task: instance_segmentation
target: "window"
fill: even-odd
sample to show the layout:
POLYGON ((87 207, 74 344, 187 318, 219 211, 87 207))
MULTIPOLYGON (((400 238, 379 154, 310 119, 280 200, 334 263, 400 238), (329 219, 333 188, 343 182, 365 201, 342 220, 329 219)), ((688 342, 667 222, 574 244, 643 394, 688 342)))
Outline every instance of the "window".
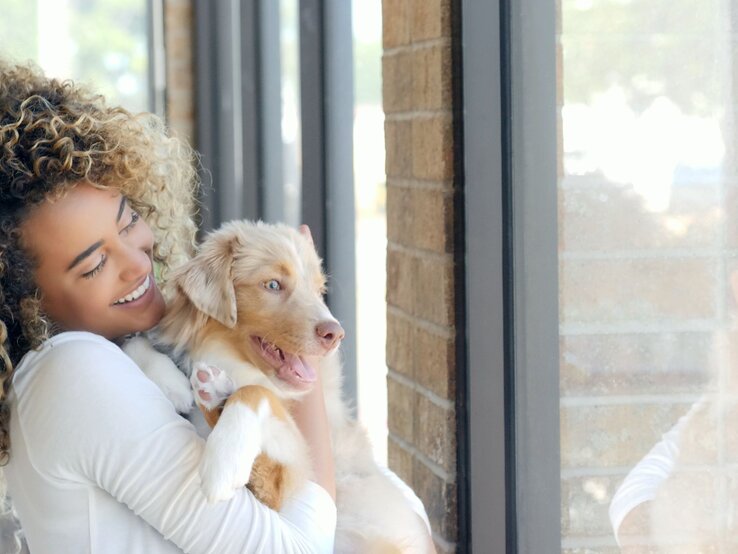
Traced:
POLYGON ((736 346, 735 327, 736 214, 734 9, 730 2, 586 0, 566 0, 547 6, 525 0, 485 6, 464 1, 464 86, 467 207, 470 440, 472 542, 484 551, 488 543, 508 552, 619 552, 612 526, 629 513, 619 536, 624 551, 734 552, 736 452, 734 435, 736 346), (633 469, 625 489, 616 493, 633 469), (657 444, 656 456, 645 458, 657 444))
POLYGON ((357 400, 358 416, 369 432, 376 458, 385 463, 387 458, 387 368, 385 356, 386 314, 385 290, 386 286, 386 188, 384 136, 384 114, 382 104, 381 64, 382 48, 382 8, 380 0, 353 1, 354 80, 355 100, 353 124, 355 209, 356 219, 357 384, 358 394, 357 400))
POLYGON ((704 401, 672 440, 679 449, 667 478, 642 494, 655 494, 651 524, 641 521, 622 542, 654 547, 668 543, 673 548, 730 551, 728 536, 734 535, 732 485, 731 376, 738 360, 731 356, 735 312, 730 277, 734 269, 735 220, 734 95, 730 85, 735 74, 729 3, 680 0, 669 2, 591 2, 574 0, 562 2, 560 41, 563 61, 558 77, 560 96, 559 213, 561 425, 562 545, 595 548, 614 544, 607 508, 625 476, 695 404, 704 401))
POLYGON ((0 21, 0 35, 4 37, 1 52, 4 57, 20 63, 30 59, 40 65, 47 75, 86 83, 94 90, 104 95, 109 103, 121 105, 132 111, 156 111, 151 86, 153 80, 149 76, 153 69, 153 38, 150 32, 150 22, 153 11, 153 3, 146 0, 135 0, 123 3, 112 0, 93 2, 81 0, 9 0, 3 3, 3 16, 0 21))

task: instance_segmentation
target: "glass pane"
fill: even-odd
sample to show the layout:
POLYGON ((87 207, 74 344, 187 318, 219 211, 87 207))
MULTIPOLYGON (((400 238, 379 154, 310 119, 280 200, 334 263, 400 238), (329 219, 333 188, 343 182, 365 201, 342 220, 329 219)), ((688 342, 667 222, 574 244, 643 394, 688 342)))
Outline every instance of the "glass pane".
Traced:
POLYGON ((733 26, 738 12, 730 0, 560 0, 559 85, 560 125, 559 196, 562 552, 619 553, 613 527, 618 527, 623 552, 738 553, 738 443, 732 418, 738 414, 735 377, 738 238, 734 84, 738 75, 733 26))
POLYGON ((19 62, 32 59, 50 76, 88 83, 92 89, 104 95, 110 104, 121 105, 134 112, 149 110, 148 61, 148 16, 146 0, 101 0, 93 2, 84 0, 4 0, 3 5, 3 16, 0 20, 0 35, 3 39, 0 48, 0 53, 4 58, 19 62))
POLYGON ((387 369, 385 357, 386 317, 385 289, 386 279, 386 231, 385 194, 386 188, 384 136, 384 119, 381 84, 382 30, 382 11, 381 0, 361 0, 352 3, 354 54, 355 107, 354 114, 354 174, 356 222, 357 350, 358 416, 369 432, 377 459, 386 463, 387 453, 387 402, 386 379, 387 369))
POLYGON ((281 123, 283 174, 283 215, 279 219, 295 227, 301 223, 301 175, 302 171, 301 156, 301 147, 300 94, 299 35, 298 0, 280 0, 280 40, 281 62, 281 92, 282 104, 281 123))

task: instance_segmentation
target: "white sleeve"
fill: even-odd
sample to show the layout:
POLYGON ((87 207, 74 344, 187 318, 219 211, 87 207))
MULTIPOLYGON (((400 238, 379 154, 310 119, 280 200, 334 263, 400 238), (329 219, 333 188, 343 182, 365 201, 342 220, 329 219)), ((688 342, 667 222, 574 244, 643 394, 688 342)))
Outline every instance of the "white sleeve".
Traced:
POLYGON ((427 513, 422 502, 412 489, 403 480, 387 467, 380 464, 378 464, 380 470, 400 491, 403 495, 413 511, 423 520, 429 533, 432 534, 432 530, 427 513))
POLYGON ((332 552, 336 521, 336 507, 328 492, 310 481, 278 513, 259 503, 245 487, 238 489, 232 500, 209 504, 201 491, 198 467, 204 444, 190 423, 178 415, 163 394, 128 357, 113 345, 91 341, 75 341, 59 344, 40 360, 32 385, 28 386, 19 410, 34 465, 54 478, 88 483, 102 488, 137 514, 186 553, 216 552, 224 554, 260 551, 290 553, 332 552))
POLYGON ((609 507, 609 515, 615 537, 619 544, 619 528, 628 513, 641 504, 654 499, 659 488, 662 484, 671 474, 679 454, 680 433, 693 413, 702 404, 696 403, 668 432, 662 435, 662 440, 653 447, 644 458, 639 461, 628 474, 614 495, 609 507))

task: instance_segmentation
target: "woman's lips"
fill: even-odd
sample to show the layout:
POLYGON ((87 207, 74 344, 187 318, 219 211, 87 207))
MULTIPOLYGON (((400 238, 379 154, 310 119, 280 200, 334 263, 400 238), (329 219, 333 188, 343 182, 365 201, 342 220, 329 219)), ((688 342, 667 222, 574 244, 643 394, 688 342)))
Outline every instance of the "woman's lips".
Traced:
POLYGON ((142 307, 149 304, 153 297, 156 287, 156 283, 152 273, 147 276, 151 282, 147 290, 137 299, 127 302, 119 304, 113 304, 113 307, 117 308, 130 309, 142 307))

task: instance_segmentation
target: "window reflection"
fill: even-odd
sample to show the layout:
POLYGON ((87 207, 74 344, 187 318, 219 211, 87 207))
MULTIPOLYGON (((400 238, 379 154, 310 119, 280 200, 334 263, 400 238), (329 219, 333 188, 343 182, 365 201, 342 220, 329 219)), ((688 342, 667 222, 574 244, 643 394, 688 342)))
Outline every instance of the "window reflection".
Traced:
POLYGON ((732 423, 735 411, 735 297, 731 283, 737 252, 734 106, 732 83, 736 74, 730 22, 733 3, 723 0, 624 1, 618 0, 562 0, 559 45, 562 60, 559 86, 561 159, 559 184, 562 500, 562 547, 603 553, 617 550, 612 524, 619 528, 624 552, 732 552, 738 549, 735 519, 736 448, 732 423))

